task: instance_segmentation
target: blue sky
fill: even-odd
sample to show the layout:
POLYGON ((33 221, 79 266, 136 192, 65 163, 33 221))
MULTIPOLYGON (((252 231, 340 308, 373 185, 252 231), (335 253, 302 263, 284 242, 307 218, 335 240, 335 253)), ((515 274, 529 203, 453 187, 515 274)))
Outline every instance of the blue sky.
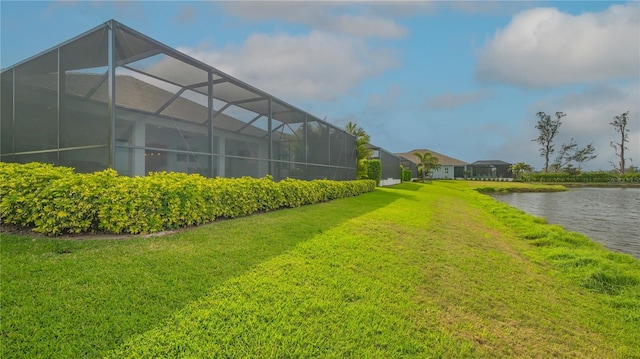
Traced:
POLYGON ((369 132, 373 143, 395 153, 424 147, 467 162, 486 159, 498 159, 513 163, 523 161, 539 169, 545 165, 535 144, 537 112, 566 112, 556 146, 573 138, 582 146, 593 143, 599 157, 583 166, 586 170, 610 169, 615 157, 609 142, 619 139, 610 123, 614 116, 630 110, 630 142, 628 146, 632 165, 640 166, 640 2, 589 1, 509 1, 313 2, 308 1, 162 2, 141 1, 131 2, 14 2, 0 1, 0 62, 3 69, 71 38, 113 18, 163 43, 180 50, 330 122, 341 127, 352 120, 369 132))

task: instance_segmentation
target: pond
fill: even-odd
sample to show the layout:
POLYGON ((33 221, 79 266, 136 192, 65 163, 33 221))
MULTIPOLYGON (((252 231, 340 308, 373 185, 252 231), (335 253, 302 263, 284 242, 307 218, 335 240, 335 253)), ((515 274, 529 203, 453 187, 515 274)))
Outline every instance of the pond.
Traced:
POLYGON ((512 193, 493 196, 498 200, 536 216, 543 217, 550 223, 562 225, 565 229, 582 233, 599 242, 609 249, 630 254, 640 260, 640 188, 606 188, 583 187, 570 189, 565 192, 541 193, 512 193))

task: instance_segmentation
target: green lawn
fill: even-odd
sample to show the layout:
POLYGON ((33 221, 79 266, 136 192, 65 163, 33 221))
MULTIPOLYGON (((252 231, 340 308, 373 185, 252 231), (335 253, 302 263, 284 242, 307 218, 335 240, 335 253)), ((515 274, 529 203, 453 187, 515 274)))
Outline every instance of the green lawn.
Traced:
POLYGON ((0 325, 2 358, 25 357, 332 357, 336 358, 443 357, 547 357, 640 358, 640 262, 627 255, 611 253, 578 234, 565 231, 498 202, 471 189, 478 186, 536 186, 531 184, 436 181, 426 184, 403 184, 356 197, 215 223, 165 237, 95 240, 36 239, 6 235, 1 236, 1 276, 0 325))

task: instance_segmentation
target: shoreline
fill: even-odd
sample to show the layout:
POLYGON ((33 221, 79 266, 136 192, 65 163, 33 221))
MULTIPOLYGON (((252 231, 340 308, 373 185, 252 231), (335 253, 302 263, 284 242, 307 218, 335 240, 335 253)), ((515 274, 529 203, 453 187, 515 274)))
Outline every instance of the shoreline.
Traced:
MULTIPOLYGON (((620 215, 601 214, 598 216, 594 213, 579 207, 584 207, 584 194, 578 194, 572 195, 573 201, 578 201, 578 208, 572 210, 571 203, 567 209, 567 203, 563 201, 556 202, 552 199, 543 202, 548 204, 553 202, 552 209, 541 210, 537 205, 531 205, 529 201, 515 200, 508 195, 514 193, 496 192, 487 194, 497 201, 534 217, 544 219, 548 224, 561 226, 565 231, 579 233, 600 244, 612 252, 630 255, 640 261, 639 244, 629 232, 623 229, 627 227, 624 223, 618 223, 620 215), (618 234, 614 235, 607 231, 594 230, 593 222, 601 220, 613 224, 606 227, 621 228, 618 234)), ((573 187, 576 191, 590 188, 603 191, 610 187, 592 187, 581 186, 573 187)), ((525 197, 530 199, 539 204, 541 196, 525 197)), ((552 196, 548 198, 556 198, 552 196)))
MULTIPOLYGON (((606 188, 640 188, 640 183, 567 183, 562 185, 573 188, 580 187, 585 187, 606 188)), ((560 184, 559 182, 554 184, 560 184)))
POLYGON ((629 187, 636 188, 640 188, 640 183, 630 182, 568 182, 517 182, 526 184, 528 183, 533 184, 558 185, 568 187, 609 187, 613 188, 620 187, 624 188, 629 187))

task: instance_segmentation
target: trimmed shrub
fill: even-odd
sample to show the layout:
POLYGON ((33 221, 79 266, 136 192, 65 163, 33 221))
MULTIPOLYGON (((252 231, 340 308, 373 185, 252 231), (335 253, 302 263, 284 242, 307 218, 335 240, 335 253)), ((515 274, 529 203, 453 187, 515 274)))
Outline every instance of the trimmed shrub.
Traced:
POLYGON ((74 174, 72 168, 56 167, 48 164, 34 163, 25 164, 7 163, 0 162, 0 217, 4 223, 26 226, 29 223, 34 223, 42 205, 40 198, 40 192, 49 185, 50 181, 74 174))
POLYGON ((405 168, 401 166, 401 181, 404 182, 410 182, 412 178, 413 173, 412 172, 410 169, 405 169, 405 168))
MULTIPOLYGON (((37 213, 34 218, 35 231, 47 234, 59 234, 63 232, 78 233, 93 231, 97 230, 98 218, 100 208, 99 202, 108 197, 107 190, 117 177, 117 172, 111 169, 91 174, 71 174, 53 180, 41 189, 36 202, 32 203, 32 209, 37 213)), ((24 226, 25 222, 20 224, 24 226)))
POLYGON ((381 170, 382 172, 381 164, 380 160, 376 159, 372 159, 367 161, 367 168, 368 178, 374 180, 377 186, 379 185, 381 178, 381 170))
POLYGON ((375 190, 376 183, 371 180, 341 181, 318 180, 306 181, 291 179, 276 182, 269 176, 262 178, 206 178, 196 174, 157 172, 144 177, 130 177, 120 176, 113 169, 87 174, 77 174, 70 168, 33 163, 27 165, 0 163, 0 218, 4 223, 32 227, 35 231, 50 235, 102 231, 110 233, 148 233, 211 222, 220 217, 233 218, 261 211, 268 211, 283 207, 293 207, 357 195, 375 190))

